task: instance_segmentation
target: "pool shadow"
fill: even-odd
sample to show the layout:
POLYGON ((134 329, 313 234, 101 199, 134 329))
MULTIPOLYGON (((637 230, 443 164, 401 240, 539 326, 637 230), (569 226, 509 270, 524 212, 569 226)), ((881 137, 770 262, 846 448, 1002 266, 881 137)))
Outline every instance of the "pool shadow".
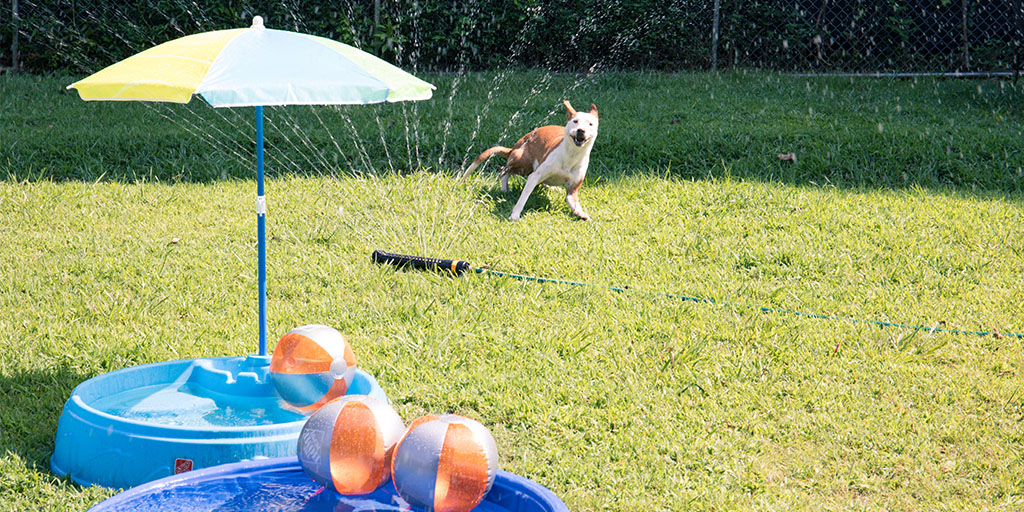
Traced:
POLYGON ((11 453, 22 459, 27 467, 37 471, 50 473, 49 460, 53 452, 58 421, 64 405, 75 387, 90 377, 63 363, 55 367, 24 370, 16 369, 11 373, 0 375, 0 453, 11 453))

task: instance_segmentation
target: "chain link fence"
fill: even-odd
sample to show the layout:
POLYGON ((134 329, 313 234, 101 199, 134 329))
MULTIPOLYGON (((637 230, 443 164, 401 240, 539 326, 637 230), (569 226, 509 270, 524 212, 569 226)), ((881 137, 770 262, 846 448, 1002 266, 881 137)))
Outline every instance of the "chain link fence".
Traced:
POLYGON ((1021 46, 1024 39, 1022 0, 581 0, 570 3, 554 0, 297 0, 280 2, 155 0, 124 3, 105 0, 0 0, 7 4, 0 17, 0 67, 47 71, 55 69, 95 70, 98 63, 115 61, 154 44, 189 33, 247 25, 253 13, 268 15, 282 28, 308 31, 370 49, 402 65, 414 64, 424 69, 493 69, 497 66, 540 67, 570 71, 605 69, 699 70, 764 69, 795 73, 934 74, 1010 74, 1021 70, 1021 46))
POLYGON ((1022 40, 1022 17, 1020 0, 913 0, 891 1, 867 0, 798 0, 792 3, 791 16, 784 27, 765 27, 765 35, 780 33, 784 35, 781 44, 758 48, 755 43, 749 51, 761 53, 765 67, 797 71, 871 73, 987 73, 1020 70, 1020 48, 1022 40))

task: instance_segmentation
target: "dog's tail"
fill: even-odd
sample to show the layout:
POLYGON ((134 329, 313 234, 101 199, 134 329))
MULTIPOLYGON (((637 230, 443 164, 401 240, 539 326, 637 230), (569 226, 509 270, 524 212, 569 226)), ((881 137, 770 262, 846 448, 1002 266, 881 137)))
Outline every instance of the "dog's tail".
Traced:
POLYGON ((495 146, 486 150, 479 155, 465 171, 467 173, 471 173, 480 167, 486 160, 495 155, 506 157, 511 153, 512 149, 510 148, 499 146, 495 146))

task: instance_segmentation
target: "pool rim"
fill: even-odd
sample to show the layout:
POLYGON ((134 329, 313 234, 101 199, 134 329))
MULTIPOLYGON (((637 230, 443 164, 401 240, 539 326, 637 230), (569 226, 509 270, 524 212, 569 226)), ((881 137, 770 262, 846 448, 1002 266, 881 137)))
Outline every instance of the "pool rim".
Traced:
MULTIPOLYGON (((116 511, 137 497, 159 492, 178 486, 186 486, 198 482, 244 475, 250 473, 277 471, 303 471, 296 455, 229 463, 165 477, 131 488, 109 498, 89 508, 86 512, 99 512, 116 511)), ((493 488, 506 487, 528 496, 544 506, 546 512, 569 512, 568 507, 553 491, 538 483, 519 475, 503 470, 497 470, 495 477, 495 483, 493 488)), ((390 480, 384 485, 392 485, 390 480)), ((311 479, 310 485, 316 485, 311 479)))

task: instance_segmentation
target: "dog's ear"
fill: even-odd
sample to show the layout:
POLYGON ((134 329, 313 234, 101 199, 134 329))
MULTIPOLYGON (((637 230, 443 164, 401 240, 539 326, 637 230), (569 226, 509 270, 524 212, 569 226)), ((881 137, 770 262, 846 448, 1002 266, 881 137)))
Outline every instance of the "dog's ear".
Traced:
POLYGON ((567 109, 567 121, 572 119, 577 113, 577 111, 573 108, 568 100, 564 100, 563 103, 567 109))
POLYGON ((589 113, 592 115, 596 118, 598 118, 598 112, 597 107, 593 104, 592 103, 589 113))

